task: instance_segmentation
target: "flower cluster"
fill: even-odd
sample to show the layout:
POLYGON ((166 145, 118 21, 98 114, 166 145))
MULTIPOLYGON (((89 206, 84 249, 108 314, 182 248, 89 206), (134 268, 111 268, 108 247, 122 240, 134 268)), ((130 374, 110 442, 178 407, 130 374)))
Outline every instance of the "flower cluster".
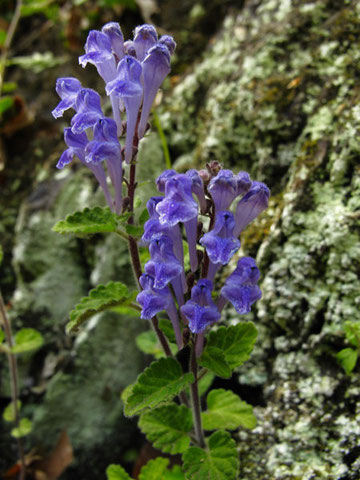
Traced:
POLYGON ((154 27, 146 24, 136 27, 133 40, 125 41, 118 23, 112 22, 105 25, 101 31, 90 31, 85 45, 85 54, 79 58, 79 63, 84 67, 89 63, 93 64, 104 81, 106 93, 109 97, 112 106, 113 118, 105 117, 101 105, 100 95, 92 89, 83 88, 79 80, 71 77, 57 79, 56 90, 61 100, 52 113, 55 118, 61 117, 65 111, 71 108, 75 111, 70 127, 65 129, 64 136, 68 148, 63 153, 56 166, 60 169, 71 162, 74 156, 78 157, 82 163, 92 170, 104 192, 107 203, 113 211, 120 213, 122 209, 122 162, 131 163, 137 148, 138 141, 143 137, 147 129, 149 114, 157 92, 163 81, 170 71, 170 58, 176 46, 172 36, 164 35, 159 38, 154 27), (114 199, 108 188, 104 166, 104 161, 114 189, 114 199), (119 138, 124 132, 126 136, 124 150, 120 145, 119 138), (126 125, 121 119, 126 113, 126 125))
POLYGON ((147 205, 150 218, 144 225, 143 242, 148 243, 151 259, 145 264, 145 271, 140 280, 143 290, 136 299, 142 307, 141 318, 150 319, 164 309, 168 314, 175 330, 178 347, 182 348, 181 324, 188 327, 195 334, 204 333, 207 327, 220 319, 221 311, 227 302, 231 302, 239 314, 249 313, 254 302, 261 298, 261 291, 257 285, 260 275, 254 259, 249 257, 240 258, 235 269, 226 280, 215 303, 213 297, 214 277, 221 267, 228 264, 240 247, 239 236, 248 224, 267 208, 270 192, 267 186, 260 182, 252 181, 246 171, 235 174, 229 170, 222 169, 216 161, 205 170, 190 170, 183 174, 179 174, 174 170, 167 170, 157 178, 157 187, 162 196, 151 197, 147 205), (190 272, 186 275, 184 264, 183 232, 186 236, 189 254, 190 272), (204 233, 205 222, 209 223, 208 231, 204 233))

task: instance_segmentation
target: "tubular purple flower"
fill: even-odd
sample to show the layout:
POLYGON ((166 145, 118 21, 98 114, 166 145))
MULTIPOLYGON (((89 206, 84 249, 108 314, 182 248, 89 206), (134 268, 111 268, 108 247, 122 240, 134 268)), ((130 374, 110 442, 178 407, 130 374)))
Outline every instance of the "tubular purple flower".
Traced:
POLYGON ((125 56, 124 39, 120 26, 117 22, 110 22, 105 24, 102 29, 102 33, 106 34, 110 41, 111 45, 112 52, 116 55, 118 62, 125 56))
POLYGON ((191 300, 187 301, 185 305, 181 307, 181 311, 189 321, 189 329, 194 333, 199 333, 204 332, 207 326, 219 320, 221 315, 211 297, 212 287, 212 282, 206 279, 202 279, 192 288, 191 295, 191 300))
POLYGON ((102 161, 106 160, 109 174, 114 188, 115 196, 115 210, 117 214, 121 214, 122 204, 122 161, 121 146, 118 140, 117 133, 117 127, 115 121, 109 118, 103 118, 98 120, 94 127, 94 140, 88 143, 86 150, 86 161, 96 164, 102 161))
POLYGON ((174 52, 176 48, 176 43, 174 40, 172 36, 166 35, 162 35, 164 36, 161 36, 158 42, 160 44, 164 44, 168 49, 171 56, 174 52))
MULTIPOLYGON (((222 211, 217 214, 214 228, 200 239, 199 243, 205 247, 210 260, 212 264, 226 265, 240 247, 240 241, 235 237, 233 233, 235 225, 235 219, 233 213, 229 211, 222 211)), ((217 269, 211 269, 212 274, 215 274, 217 269)))
POLYGON ((252 183, 252 181, 248 173, 243 171, 241 171, 235 176, 237 183, 237 196, 243 195, 244 194, 248 192, 251 187, 252 183))
POLYGON ((149 49, 154 46, 157 42, 158 38, 156 30, 152 25, 145 24, 136 27, 134 31, 134 40, 133 42, 136 53, 137 59, 142 62, 144 59, 149 49))
POLYGON ((227 301, 230 301, 239 314, 245 314, 251 312, 251 306, 253 303, 261 298, 261 291, 257 284, 260 277, 260 273, 253 258, 249 257, 244 257, 239 260, 236 268, 226 281, 224 286, 221 290, 221 294, 218 300, 218 308, 221 310, 225 305, 227 301))
POLYGON ((59 96, 61 100, 57 106, 52 110, 52 115, 56 118, 62 117, 65 111, 71 108, 75 108, 75 104, 76 98, 78 93, 81 88, 81 84, 79 80, 75 78, 71 77, 67 77, 63 78, 58 78, 56 82, 56 91, 59 96))
POLYGON ((143 69, 143 77, 144 93, 142 111, 138 128, 138 133, 139 139, 143 137, 145 132, 152 104, 159 88, 170 71, 170 54, 168 48, 162 44, 155 44, 148 52, 142 63, 143 69))
POLYGON ((178 315, 170 290, 168 287, 161 289, 156 289, 154 286, 154 277, 144 274, 140 277, 139 282, 143 290, 143 291, 138 294, 137 299, 138 303, 142 306, 141 318, 150 320, 152 318, 161 311, 165 310, 168 314, 173 326, 176 338, 178 349, 181 349, 182 345, 182 339, 178 315))
POLYGON ((141 64, 134 58, 127 55, 119 63, 117 69, 117 74, 116 79, 106 85, 106 90, 108 95, 114 94, 123 99, 127 116, 127 128, 125 150, 125 161, 128 165, 131 161, 133 152, 133 146, 135 131, 139 110, 141 103, 143 90, 140 80, 142 69, 141 64))
POLYGON ((156 182, 157 188, 159 192, 164 193, 165 191, 165 186, 168 179, 174 177, 179 174, 174 170, 172 169, 167 169, 169 170, 166 170, 162 173, 160 175, 156 180, 156 182))
POLYGON ((228 210, 232 202, 238 194, 238 183, 236 178, 232 171, 224 169, 222 168, 216 176, 211 179, 208 188, 208 190, 214 202, 216 212, 228 210))
POLYGON ((95 30, 89 32, 85 46, 85 54, 79 57, 79 62, 84 69, 89 62, 96 66, 99 74, 106 83, 114 79, 116 72, 116 63, 112 51, 112 46, 111 41, 108 35, 102 32, 95 30))
POLYGON ((99 119, 104 117, 101 107, 101 103, 99 94, 95 91, 91 89, 86 88, 82 88, 78 93, 75 102, 75 109, 77 112, 73 117, 71 121, 71 127, 74 134, 79 134, 83 132, 88 128, 93 127, 94 125, 99 119))
POLYGON ((261 212, 267 208, 270 195, 270 191, 264 183, 254 181, 250 189, 242 199, 238 203, 235 216, 236 222, 234 233, 235 236, 239 236, 246 226, 256 218, 261 212))
POLYGON ((136 58, 136 51, 134 46, 134 42, 130 40, 124 42, 124 47, 125 55, 128 55, 136 58))
POLYGON ((204 191, 204 187, 203 182, 197 170, 193 169, 189 169, 185 174, 187 176, 191 179, 192 183, 192 193, 194 193, 197 197, 198 198, 201 210, 201 213, 205 213, 207 209, 207 204, 204 191))

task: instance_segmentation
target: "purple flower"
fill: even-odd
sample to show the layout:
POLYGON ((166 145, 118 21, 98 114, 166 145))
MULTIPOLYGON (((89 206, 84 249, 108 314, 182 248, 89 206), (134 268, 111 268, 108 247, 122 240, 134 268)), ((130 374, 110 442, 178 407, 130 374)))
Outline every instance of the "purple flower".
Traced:
POLYGON ((185 316, 189 322, 189 328, 194 333, 200 333, 204 331, 207 326, 219 320, 221 316, 211 297, 212 287, 212 282, 206 279, 202 279, 192 288, 191 295, 191 300, 187 301, 185 305, 181 307, 181 311, 185 316))
POLYGON ((235 237, 233 233, 235 225, 235 221, 233 213, 229 211, 222 211, 217 214, 214 229, 207 233, 201 238, 199 243, 204 246, 211 262, 215 264, 219 264, 226 265, 240 247, 240 241, 235 237))
POLYGON ((84 69, 88 62, 96 66, 99 74, 106 83, 114 79, 116 70, 116 63, 112 51, 112 44, 108 35, 102 32, 94 30, 89 32, 85 46, 85 54, 79 57, 79 62, 84 69))
POLYGON ((118 140, 117 133, 117 126, 114 120, 109 118, 103 118, 98 120, 94 127, 94 140, 88 143, 86 147, 86 161, 96 164, 102 161, 106 160, 109 174, 115 191, 115 211, 120 215, 122 207, 122 161, 121 146, 118 140))
POLYGON ((145 272, 154 278, 154 287, 158 289, 166 288, 164 287, 182 274, 183 267, 174 255, 173 248, 173 244, 171 238, 163 234, 160 238, 156 238, 151 241, 149 247, 151 258, 145 265, 145 272))
POLYGON ((75 108, 75 104, 76 98, 78 93, 81 88, 81 84, 79 80, 75 78, 69 77, 64 78, 58 78, 56 82, 56 91, 61 99, 59 103, 52 112, 52 115, 56 118, 62 117, 65 111, 71 108, 75 108))
POLYGON ((219 297, 218 306, 220 311, 226 303, 226 301, 230 301, 239 314, 245 314, 251 312, 251 306, 253 303, 261 298, 261 291, 257 284, 260 277, 260 273, 253 258, 249 257, 244 257, 239 260, 236 268, 226 281, 224 286, 221 290, 221 296, 219 297))
POLYGON ((136 52, 134 44, 134 42, 130 40, 129 40, 125 42, 124 41, 124 45, 125 55, 128 55, 136 58, 136 52))
POLYGON ((125 162, 129 164, 131 162, 133 151, 133 146, 136 124, 141 103, 143 90, 140 80, 142 69, 141 64, 134 58, 127 55, 118 63, 116 79, 106 85, 106 90, 108 95, 115 94, 123 100, 126 109, 127 119, 127 129, 125 151, 125 162))
POLYGON ((160 175, 156 180, 156 182, 157 188, 159 192, 164 193, 165 191, 165 186, 168 179, 174 177, 179 174, 174 170, 172 169, 167 169, 169 170, 166 170, 162 173, 160 175))
POLYGON ((109 38, 111 45, 112 52, 116 55, 118 61, 122 59, 125 55, 124 38, 119 24, 115 22, 110 22, 103 26, 102 31, 109 38))
POLYGON ((133 42, 136 53, 137 59, 142 62, 144 59, 148 51, 151 47, 157 43, 158 38, 156 30, 152 25, 144 24, 143 25, 136 27, 134 31, 134 40, 133 42))
POLYGON ((141 318, 150 320, 152 318, 158 313, 164 310, 167 312, 172 323, 175 333, 178 348, 180 349, 182 345, 182 339, 178 316, 176 308, 169 288, 157 289, 154 286, 154 278, 148 274, 144 274, 140 277, 139 281, 143 291, 137 295, 137 301, 142 307, 141 318))
POLYGON ((165 35, 161 36, 158 42, 160 44, 164 44, 168 49, 171 56, 174 52, 176 47, 176 43, 173 38, 173 37, 168 35, 165 35))
POLYGON ((163 44, 155 44, 148 52, 142 63, 143 71, 143 77, 144 93, 142 111, 138 128, 138 134, 139 138, 142 138, 145 132, 151 108, 157 92, 163 81, 170 71, 170 54, 168 48, 163 44))
POLYGON ((93 127, 99 119, 104 117, 101 107, 101 102, 99 94, 95 91, 91 89, 83 88, 78 92, 75 102, 75 108, 77 112, 73 117, 71 123, 73 133, 78 134, 84 132, 88 128, 93 127))
POLYGON ((246 192, 251 187, 251 181, 249 175, 245 172, 241 172, 235 176, 231 170, 222 169, 216 176, 211 179, 208 188, 209 193, 210 193, 215 205, 216 212, 221 211, 228 210, 232 202, 237 196, 246 192))
POLYGON ((192 193, 194 193, 197 197, 199 201, 201 210, 201 213, 205 213, 207 209, 207 204, 204 191, 204 187, 203 182, 197 170, 193 169, 190 169, 184 174, 191 179, 192 183, 192 193))
POLYGON ((270 195, 270 191, 264 183, 254 181, 250 189, 242 199, 238 203, 235 216, 236 220, 234 235, 237 236, 244 230, 246 226, 258 216, 261 212, 267 208, 270 195))

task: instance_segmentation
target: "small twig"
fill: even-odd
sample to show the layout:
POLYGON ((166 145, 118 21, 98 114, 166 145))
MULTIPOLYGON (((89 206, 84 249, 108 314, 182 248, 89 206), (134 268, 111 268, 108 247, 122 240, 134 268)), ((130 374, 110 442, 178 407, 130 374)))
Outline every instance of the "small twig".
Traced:
MULTIPOLYGON (((11 394, 15 420, 14 421, 16 428, 19 428, 19 422, 20 420, 18 404, 18 379, 17 364, 15 355, 10 351, 8 355, 11 385, 11 394)), ((7 315, 3 299, 1 292, 0 293, 0 309, 2 322, 6 339, 9 349, 13 346, 11 325, 7 315)), ((20 471, 19 480, 25 480, 26 472, 24 451, 21 438, 17 438, 18 447, 20 463, 20 471)))
POLYGON ((15 11, 6 34, 6 38, 4 44, 2 48, 2 53, 0 59, 0 96, 2 92, 6 62, 8 53, 10 48, 17 26, 21 16, 22 0, 17 0, 15 11))

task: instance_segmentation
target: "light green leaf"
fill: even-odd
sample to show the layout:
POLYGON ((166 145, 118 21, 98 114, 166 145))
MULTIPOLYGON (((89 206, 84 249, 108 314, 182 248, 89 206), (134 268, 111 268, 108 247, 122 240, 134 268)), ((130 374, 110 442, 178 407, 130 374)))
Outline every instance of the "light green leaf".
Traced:
POLYGON ((222 428, 232 430, 236 429, 240 426, 250 429, 254 428, 257 422, 252 406, 243 401, 235 394, 233 392, 222 389, 217 389, 210 392, 207 397, 207 411, 202 414, 203 424, 204 429, 209 430, 213 430, 222 428))
POLYGON ((14 102, 14 100, 12 97, 8 96, 5 96, 0 98, 0 116, 10 108, 11 108, 14 102))
POLYGON ((67 333, 74 331, 85 321, 92 316, 103 311, 116 306, 122 306, 133 300, 133 294, 128 292, 127 286, 120 282, 109 282, 108 284, 99 286, 89 292, 89 296, 82 298, 81 300, 70 313, 70 322, 67 324, 66 329, 67 333))
POLYGON ((225 358, 225 354, 219 348, 213 347, 207 347, 199 359, 199 364, 204 367, 212 371, 216 375, 220 377, 227 378, 231 378, 232 371, 230 367, 225 358))
MULTIPOLYGON (((8 422, 14 422, 15 420, 15 411, 14 404, 12 401, 5 409, 3 413, 3 419, 8 422)), ((17 400, 17 405, 18 411, 20 410, 21 406, 21 401, 19 400, 17 400)))
POLYGON ((139 480, 164 480, 167 469, 169 463, 169 459, 161 457, 151 460, 142 468, 139 476, 139 480))
POLYGON ((150 330, 150 331, 143 332, 136 337, 136 344, 139 349, 146 354, 153 355, 156 359, 161 358, 165 355, 156 335, 155 331, 150 330))
POLYGON ((4 341, 5 337, 5 335, 4 331, 0 328, 0 344, 4 341))
POLYGON ((217 431, 211 435, 208 441, 209 450, 207 451, 197 447, 190 447, 183 455, 183 467, 185 471, 186 480, 235 480, 237 477, 237 473, 239 465, 238 456, 235 443, 228 432, 222 431, 217 431))
POLYGON ((11 435, 16 438, 24 437, 30 433, 32 429, 32 422, 28 419, 26 418, 22 418, 19 423, 19 427, 16 427, 11 430, 11 435))
POLYGON ((160 318, 159 321, 159 326, 160 330, 164 333, 169 341, 170 342, 175 344, 176 340, 175 336, 174 329, 170 320, 171 319, 165 318, 160 318))
POLYGON ((107 480, 132 480, 131 478, 125 470, 119 465, 118 465, 113 464, 108 466, 106 470, 107 480))
POLYGON ((7 34, 7 32, 3 29, 0 28, 0 47, 2 47, 5 42, 7 34))
POLYGON ((184 405, 179 406, 172 402, 172 404, 161 406, 141 415, 138 424, 141 430, 155 447, 166 453, 175 454, 180 453, 184 453, 189 446, 190 441, 189 432, 191 431, 193 424, 191 411, 184 405))
MULTIPOLYGON (((15 82, 5 82, 4 81, 2 90, 5 95, 5 93, 7 94, 12 93, 18 88, 18 84, 15 82)), ((1 39, 0 41, 0 47, 1 45, 1 39)), ((1 34, 1 29, 0 31, 0 36, 1 34)))
POLYGON ((97 206, 91 209, 86 207, 82 212, 79 211, 67 216, 65 220, 62 220, 55 224, 52 230, 62 234, 70 233, 80 235, 84 235, 109 232, 115 232, 117 228, 117 218, 116 214, 112 213, 108 207, 102 208, 97 206))
POLYGON ((185 477, 179 465, 175 465, 172 469, 173 470, 167 470, 164 475, 163 479, 166 480, 185 480, 185 477))
POLYGON ((354 346, 359 349, 360 345, 360 322, 356 322, 348 321, 346 323, 345 321, 344 329, 347 340, 354 346))
POLYGON ((144 231, 142 226, 133 225, 131 224, 127 224, 125 228, 127 234, 132 236, 134 237, 138 237, 138 238, 142 236, 144 231))
POLYGON ((147 208, 144 208, 139 217, 139 224, 143 226, 145 223, 149 218, 149 214, 147 208))
POLYGON ((120 396, 123 403, 125 404, 128 398, 132 392, 132 391, 134 384, 129 384, 131 385, 126 386, 123 391, 122 391, 120 396))
POLYGON ((34 329, 30 328, 24 328, 15 334, 15 345, 11 349, 12 353, 16 354, 21 353, 27 352, 38 349, 42 346, 44 341, 41 333, 34 329))
POLYGON ((199 395, 201 396, 205 394, 210 387, 215 377, 216 376, 210 373, 207 373, 200 379, 198 383, 199 395))
POLYGON ((252 322, 243 322, 234 326, 226 327, 222 326, 218 330, 210 332, 207 345, 205 349, 212 347, 215 347, 219 349, 224 353, 226 362, 228 363, 231 369, 238 367, 248 359, 252 350, 257 337, 257 330, 252 322))
POLYGON ((26 56, 19 56, 8 59, 6 65, 11 66, 15 65, 26 70, 30 70, 36 73, 40 73, 45 70, 55 67, 64 63, 68 59, 64 56, 56 56, 50 51, 45 52, 35 52, 30 55, 26 56))
POLYGON ((344 369, 347 375, 351 373, 355 366, 357 361, 358 355, 357 351, 351 348, 346 348, 342 350, 336 355, 336 357, 339 363, 344 369))
POLYGON ((126 416, 132 416, 138 414, 147 408, 153 408, 163 403, 170 401, 174 396, 178 394, 190 383, 194 381, 193 373, 183 373, 180 365, 173 357, 164 358, 152 363, 138 378, 132 389, 131 393, 127 398, 125 404, 124 412, 126 416))

